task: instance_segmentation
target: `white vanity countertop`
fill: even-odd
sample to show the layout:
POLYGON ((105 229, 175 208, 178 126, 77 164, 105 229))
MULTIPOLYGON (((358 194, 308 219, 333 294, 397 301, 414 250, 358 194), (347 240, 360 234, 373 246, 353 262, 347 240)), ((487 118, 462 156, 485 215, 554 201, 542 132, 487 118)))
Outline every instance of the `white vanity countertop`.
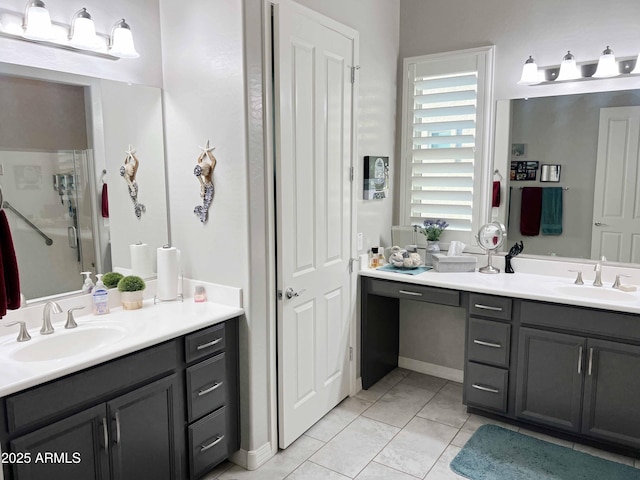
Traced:
POLYGON ((79 327, 69 330, 63 328, 66 315, 57 315, 53 324, 56 330, 53 334, 45 336, 39 334, 39 328, 29 328, 32 340, 20 343, 16 341, 18 326, 12 327, 9 333, 3 331, 0 337, 0 354, 3 370, 0 376, 0 396, 5 396, 84 369, 212 325, 216 324, 243 314, 244 310, 240 307, 211 302, 195 303, 192 298, 185 298, 184 302, 170 302, 154 304, 152 299, 144 300, 143 308, 136 310, 124 310, 120 307, 112 308, 110 314, 98 316, 88 314, 75 316, 79 327), (115 326, 122 332, 126 332, 122 338, 114 342, 107 342, 73 355, 42 361, 23 361, 12 358, 20 349, 26 347, 38 349, 38 344, 44 344, 48 341, 61 341, 65 335, 82 334, 81 330, 97 329, 102 326, 115 326))
POLYGON ((367 268, 358 272, 363 276, 414 284, 511 297, 630 313, 640 314, 640 291, 632 292, 624 292, 611 288, 611 282, 603 280, 604 287, 591 286, 592 280, 585 277, 584 285, 574 285, 575 273, 571 278, 530 273, 498 274, 484 274, 477 272, 459 273, 444 273, 431 270, 415 275, 376 270, 367 268))

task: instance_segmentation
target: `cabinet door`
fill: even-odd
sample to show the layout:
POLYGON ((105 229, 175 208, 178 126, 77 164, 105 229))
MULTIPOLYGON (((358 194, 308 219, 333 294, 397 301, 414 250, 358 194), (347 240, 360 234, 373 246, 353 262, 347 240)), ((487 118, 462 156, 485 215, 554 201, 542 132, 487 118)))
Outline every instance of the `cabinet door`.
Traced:
POLYGON ((517 417, 575 432, 579 431, 580 423, 585 346, 586 340, 581 337, 537 330, 528 328, 521 328, 519 335, 516 405, 516 413, 517 417))
MULTIPOLYGON (((76 480, 109 479, 107 419, 105 405, 101 404, 14 440, 10 444, 11 452, 29 455, 29 463, 16 463, 14 467, 14 480, 48 480, 55 479, 76 480)), ((21 459, 26 461, 26 455, 21 459)))
POLYGON ((176 446, 177 428, 176 420, 179 414, 178 398, 181 392, 178 381, 178 376, 175 374, 108 402, 107 407, 111 425, 112 465, 112 479, 117 480, 137 480, 142 479, 169 480, 178 478, 180 465, 179 456, 180 449, 176 446))
POLYGON ((640 370, 640 347, 613 342, 589 339, 586 355, 586 372, 583 419, 583 434, 638 448, 640 444, 640 409, 638 409, 638 400, 640 396, 640 382, 637 375, 640 370))

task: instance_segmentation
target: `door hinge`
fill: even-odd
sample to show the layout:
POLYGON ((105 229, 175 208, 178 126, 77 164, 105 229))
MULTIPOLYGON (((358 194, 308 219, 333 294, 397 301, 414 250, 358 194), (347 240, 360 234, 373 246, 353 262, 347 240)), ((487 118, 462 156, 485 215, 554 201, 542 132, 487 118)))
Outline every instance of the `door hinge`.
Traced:
POLYGON ((354 84, 355 82, 355 71, 360 69, 360 66, 352 66, 351 69, 351 83, 354 84))
POLYGON ((350 181, 353 182, 355 177, 355 170, 353 166, 351 166, 350 169, 350 181))
POLYGON ((353 347, 349 347, 349 360, 352 361, 353 359, 353 347))

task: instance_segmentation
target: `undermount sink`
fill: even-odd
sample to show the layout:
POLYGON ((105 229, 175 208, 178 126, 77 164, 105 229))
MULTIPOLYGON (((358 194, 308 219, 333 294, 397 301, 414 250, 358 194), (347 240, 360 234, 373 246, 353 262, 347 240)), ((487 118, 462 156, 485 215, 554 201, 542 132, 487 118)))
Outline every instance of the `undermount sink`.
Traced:
POLYGON ((554 287, 554 292, 564 295, 594 300, 598 300, 628 302, 636 301, 637 297, 633 294, 610 288, 611 287, 597 287, 578 285, 564 285, 560 286, 554 287))
POLYGON ((45 337, 38 337, 36 342, 30 341, 22 344, 9 355, 13 360, 24 362, 36 362, 60 359, 92 350, 99 349, 122 340, 128 333, 127 329, 118 325, 93 325, 89 326, 80 326, 76 329, 70 330, 58 330, 54 333, 45 337))

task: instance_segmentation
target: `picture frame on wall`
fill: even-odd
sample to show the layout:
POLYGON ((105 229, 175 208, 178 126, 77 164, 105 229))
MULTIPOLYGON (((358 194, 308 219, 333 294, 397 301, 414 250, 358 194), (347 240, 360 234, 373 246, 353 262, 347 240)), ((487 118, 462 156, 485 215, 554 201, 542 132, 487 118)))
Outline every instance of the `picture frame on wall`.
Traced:
POLYGON ((526 158, 526 150, 527 145, 523 143, 513 143, 511 149, 511 156, 514 158, 526 158))
POLYGON ((539 166, 539 161, 511 161, 510 170, 510 181, 535 181, 537 177, 537 173, 539 166))
POLYGON ((389 156, 364 156, 364 175, 363 196, 364 200, 386 199, 389 195, 389 156))

